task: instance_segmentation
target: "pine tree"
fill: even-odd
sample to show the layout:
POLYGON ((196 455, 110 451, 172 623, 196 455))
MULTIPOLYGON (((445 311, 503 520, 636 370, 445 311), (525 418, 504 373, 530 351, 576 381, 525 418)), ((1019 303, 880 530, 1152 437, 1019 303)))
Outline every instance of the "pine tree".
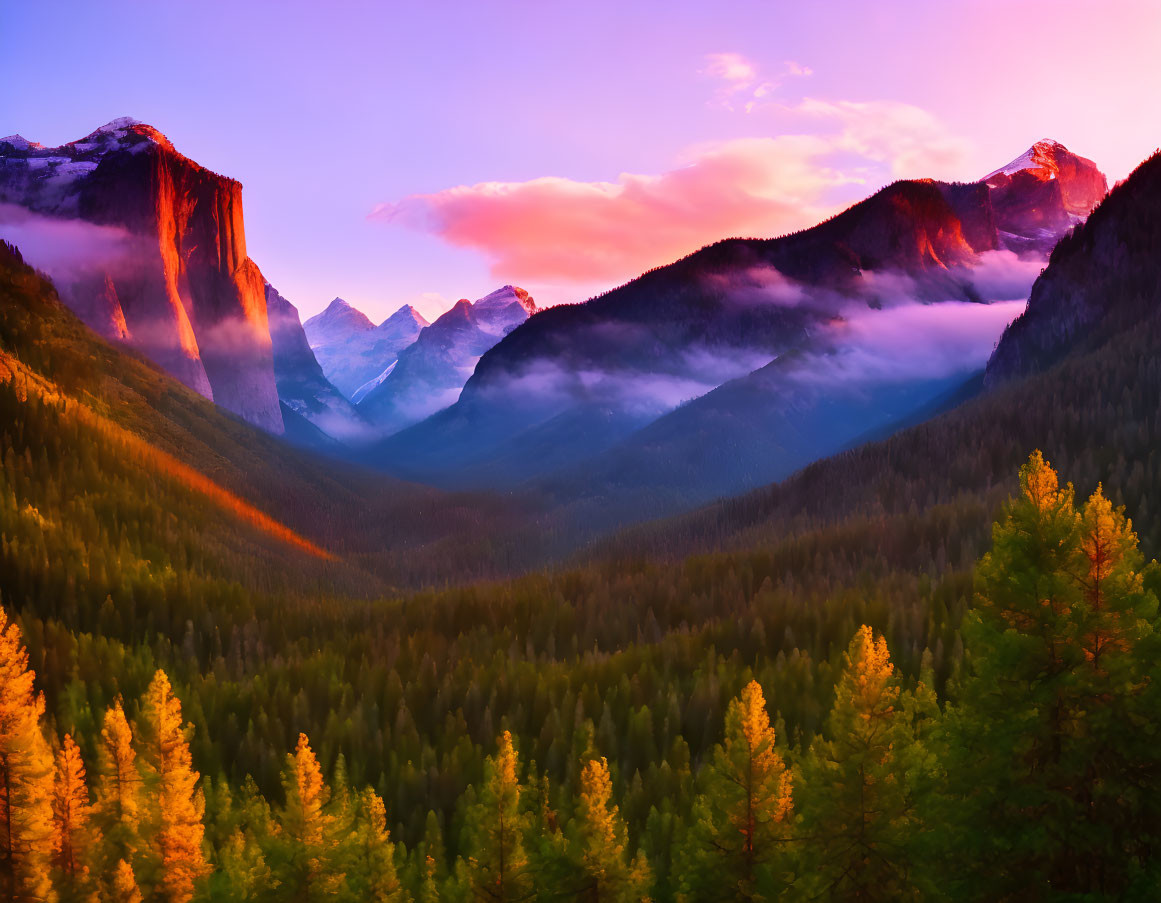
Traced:
POLYGON ((957 705, 951 710, 949 779, 961 822, 960 841, 948 841, 962 856, 961 870, 973 890, 1001 898, 1034 898, 1050 893, 1113 896, 1126 892, 1158 841, 1157 806, 1139 784, 1161 768, 1155 744, 1142 737, 1157 641, 1150 627, 1158 602, 1144 587, 1136 538, 1122 512, 1112 508, 1098 488, 1081 513, 1075 510, 1072 487, 1060 488, 1056 473, 1037 451, 1020 471, 1021 493, 1007 505, 993 532, 993 547, 977 568, 977 604, 963 626, 968 665, 957 705))
POLYGON ((419 903, 438 903, 440 896, 437 880, 437 861, 432 855, 426 855, 421 865, 422 870, 419 890, 417 899, 419 903))
MULTIPOLYGON (((930 730, 930 725, 917 726, 931 711, 920 711, 915 695, 902 691, 883 636, 875 638, 869 626, 861 627, 844 655, 844 666, 826 728, 826 739, 816 739, 803 765, 800 792, 801 863, 796 890, 809 899, 857 901, 922 899, 913 847, 923 829, 917 795, 935 764, 921 742, 920 730, 930 730)), ((921 686, 919 695, 926 700, 928 692, 921 686)))
POLYGON ((216 867, 208 882, 206 897, 216 903, 247 903, 260 898, 274 886, 273 876, 266 862, 263 845, 269 843, 273 826, 269 805, 259 792, 252 779, 248 777, 235 802, 226 786, 219 780, 210 805, 211 794, 207 790, 207 811, 215 811, 216 819, 214 826, 217 852, 216 867))
POLYGON ((142 782, 137 766, 131 730, 119 697, 105 712, 98 751, 98 765, 92 823, 96 840, 95 866, 98 874, 108 876, 117 872, 119 860, 131 864, 142 846, 139 830, 142 805, 142 782))
POLYGON ((278 819, 281 830, 277 852, 270 858, 272 870, 289 899, 300 901, 324 900, 336 895, 345 878, 336 861, 337 849, 334 820, 326 808, 330 795, 319 765, 305 734, 300 734, 295 751, 287 756, 282 778, 286 801, 278 819))
POLYGON ((52 801, 53 818, 57 839, 54 861, 62 903, 73 901, 91 901, 96 897, 88 863, 92 850, 92 836, 89 823, 92 809, 86 782, 86 771, 78 748, 71 735, 66 734, 56 757, 56 767, 52 801))
POLYGON ((131 865, 123 859, 118 861, 114 868, 110 884, 110 890, 107 896, 109 903, 142 903, 143 897, 138 885, 131 865))
POLYGON ((581 770, 579 803, 571 837, 572 857, 579 884, 574 898, 599 903, 629 903, 647 899, 651 876, 648 864, 643 854, 639 853, 630 860, 627 853, 627 830, 616 806, 611 804, 612 786, 607 760, 603 758, 589 760, 581 770))
POLYGON ((188 903, 192 898, 198 883, 209 871, 202 847, 203 833, 204 796, 198 785, 199 773, 193 769, 188 740, 193 727, 183 723, 180 701, 174 696, 167 675, 158 669, 143 699, 140 719, 142 762, 149 819, 148 843, 150 852, 151 884, 171 903, 188 903))
POLYGON ((774 896, 783 882, 778 864, 783 859, 793 805, 792 777, 777 749, 762 687, 752 680, 727 708, 724 743, 716 747, 706 780, 706 792, 695 803, 693 823, 683 844, 680 883, 686 896, 749 900, 774 896))
POLYGON ((0 608, 0 899, 16 901, 41 901, 55 898, 50 879, 51 858, 55 841, 51 804, 53 777, 52 755, 41 729, 41 719, 45 707, 43 696, 34 691, 34 673, 28 668, 28 657, 19 628, 0 608))
POLYGON ((520 808, 521 787, 518 777, 518 759, 510 731, 504 731, 499 737, 497 753, 486 761, 484 783, 476 803, 467 813, 466 860, 467 882, 475 896, 485 900, 514 901, 528 899, 532 893, 532 884, 524 842, 528 819, 520 808))
POLYGON ((348 877, 351 899, 373 903, 399 903, 406 898, 398 877, 394 857, 394 844, 390 842, 383 799, 370 788, 366 788, 359 798, 359 810, 352 842, 354 867, 348 877))

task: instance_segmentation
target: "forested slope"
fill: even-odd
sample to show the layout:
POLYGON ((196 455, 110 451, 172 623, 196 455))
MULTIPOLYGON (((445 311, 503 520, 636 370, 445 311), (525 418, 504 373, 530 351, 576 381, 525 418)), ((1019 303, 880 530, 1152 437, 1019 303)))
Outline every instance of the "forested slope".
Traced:
MULTIPOLYGON (((121 488, 96 517, 103 529, 148 534, 163 566, 173 554, 195 557, 192 567, 260 588, 286 588, 289 584, 338 585, 359 596, 387 588, 508 572, 519 559, 507 555, 502 538, 521 529, 527 515, 493 496, 441 493, 308 455, 235 419, 142 360, 97 338, 60 304, 50 284, 22 264, 13 248, 0 248, 0 352, 17 363, 7 369, 19 376, 6 379, 5 456, 31 455, 38 472, 24 476, 30 489, 73 495, 71 503, 84 508, 105 479, 116 479, 121 488), (239 531, 221 503, 206 507, 204 493, 193 491, 170 462, 176 462, 326 550, 326 556, 292 557, 251 530, 239 531), (169 513, 165 531, 141 522, 142 507, 169 513)), ((77 523, 77 515, 44 509, 45 522, 77 523)), ((531 548, 524 537, 506 549, 531 548)), ((43 502, 29 497, 21 502, 43 509, 43 502)), ((53 497, 52 506, 69 500, 53 497)))

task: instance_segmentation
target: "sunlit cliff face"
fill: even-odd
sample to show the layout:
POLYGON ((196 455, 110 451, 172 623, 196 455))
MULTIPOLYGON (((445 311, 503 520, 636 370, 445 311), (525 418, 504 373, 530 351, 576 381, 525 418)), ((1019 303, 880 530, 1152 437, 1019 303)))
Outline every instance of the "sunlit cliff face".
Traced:
POLYGON ((51 255, 39 260, 34 250, 29 257, 60 284, 63 297, 88 324, 106 337, 129 343, 198 392, 268 431, 283 431, 272 369, 272 356, 262 275, 247 255, 240 183, 209 171, 185 157, 156 129, 130 119, 117 119, 78 141, 50 149, 14 136, 0 142, 0 200, 39 214, 35 227, 62 235, 69 228, 91 246, 99 235, 119 229, 120 245, 103 253, 91 247, 81 271, 59 269, 51 255))

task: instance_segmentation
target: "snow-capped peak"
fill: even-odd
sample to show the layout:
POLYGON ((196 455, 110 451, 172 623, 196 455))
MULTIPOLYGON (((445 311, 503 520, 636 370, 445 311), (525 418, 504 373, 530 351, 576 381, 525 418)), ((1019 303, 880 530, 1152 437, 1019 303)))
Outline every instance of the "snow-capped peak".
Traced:
POLYGON ((391 315, 379 324, 377 328, 382 331, 388 331, 399 328, 412 328, 417 325, 420 329, 431 324, 410 304, 404 304, 391 315))
POLYGON ((1056 158, 1061 153, 1069 153, 1065 146, 1051 139, 1042 139, 1031 146, 1028 150, 1005 166, 990 173, 981 180, 987 183, 1001 175, 1010 177, 1021 171, 1028 171, 1037 175, 1044 181, 1055 179, 1059 169, 1056 158))
POLYGON ((526 290, 512 285, 505 285, 475 302, 473 306, 477 311, 505 308, 514 303, 519 304, 529 315, 539 310, 534 300, 526 290))
POLYGON ((143 125, 143 123, 131 117, 119 117, 109 122, 97 129, 94 133, 99 132, 113 132, 126 130, 133 126, 143 125))
POLYGON ((18 151, 41 150, 44 146, 39 143, 29 141, 18 134, 13 134, 0 139, 0 144, 9 144, 18 151))
POLYGON ((119 117, 101 126, 78 141, 73 142, 68 146, 79 152, 101 154, 110 150, 127 148, 135 152, 146 147, 151 143, 173 149, 173 145, 166 136, 152 126, 130 117, 119 117))

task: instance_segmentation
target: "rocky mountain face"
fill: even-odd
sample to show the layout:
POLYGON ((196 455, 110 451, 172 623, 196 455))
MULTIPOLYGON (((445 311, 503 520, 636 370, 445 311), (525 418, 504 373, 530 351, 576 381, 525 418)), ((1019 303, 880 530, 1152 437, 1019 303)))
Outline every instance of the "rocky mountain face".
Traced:
POLYGON ((1049 367, 1071 351, 1094 347, 1102 340, 1161 309, 1161 283, 1156 276, 1161 253, 1161 154, 1154 154, 1118 185, 1087 219, 1055 246, 1046 269, 1033 285, 1026 311, 1006 329, 987 365, 985 386, 993 386, 1049 367))
POLYGON ((1047 253, 1069 227, 1083 221, 1108 191, 1107 179, 1091 161, 1073 154, 1056 141, 1041 140, 1008 165, 985 176, 982 182, 988 186, 1002 245, 1016 251, 1033 250, 1047 253))
POLYGON ((383 432, 394 432, 419 421, 455 402, 482 355, 539 309, 532 298, 524 289, 507 285, 474 302, 462 299, 433 323, 422 330, 413 343, 399 353, 397 362, 365 393, 358 405, 359 411, 383 432))
MULTIPOLYGON (((1057 239, 1104 186, 1104 178, 1090 162, 1043 141, 986 181, 952 184, 929 180, 899 181, 816 227, 776 239, 731 239, 717 243, 585 303, 548 309, 519 327, 484 356, 453 407, 385 441, 371 453, 380 464, 412 478, 471 485, 473 480, 513 483, 594 458, 669 412, 702 407, 688 402, 796 352, 807 351, 824 376, 838 351, 848 347, 852 322, 866 323, 865 313, 939 302, 984 302, 1023 299, 1043 260, 1042 239, 1049 229, 1057 239), (561 445, 567 425, 584 424, 561 445)), ((794 410, 826 408, 826 392, 815 388, 795 402, 784 394, 802 390, 780 378, 755 378, 755 386, 731 392, 728 416, 715 403, 711 435, 727 446, 744 438, 722 424, 746 425, 766 403, 787 413, 778 423, 794 424, 794 410)), ((825 429, 825 448, 806 440, 795 446, 824 454, 871 426, 864 420, 850 420, 846 437, 825 429)), ((654 436, 656 455, 679 455, 677 447, 654 436)), ((897 414, 892 401, 873 420, 880 425, 897 414)), ((948 390, 946 372, 928 387, 933 394, 948 390)), ((681 418, 686 430, 702 430, 689 411, 681 418)), ((892 396, 930 402, 903 391, 892 396)), ((982 368, 987 352, 982 350, 973 366, 982 368)))
POLYGON ((386 376, 385 372, 394 365, 400 352, 415 341, 421 330, 430 324, 410 305, 405 305, 377 326, 362 313, 341 298, 335 298, 323 312, 308 319, 304 325, 307 337, 328 379, 351 401, 357 403, 386 376))
POLYGON ((327 380, 309 344, 296 307, 277 292, 271 284, 265 283, 265 295, 273 352, 273 366, 279 398, 284 406, 328 436, 341 440, 356 438, 366 432, 367 425, 351 403, 327 380))
POLYGON ((0 202, 33 212, 58 226, 68 223, 100 227, 105 242, 98 251, 85 254, 90 231, 61 229, 62 241, 76 240, 76 253, 69 266, 46 268, 58 283, 65 300, 89 326, 106 337, 131 345, 206 397, 270 432, 281 433, 283 426, 275 382, 263 277, 246 252, 240 183, 207 170, 177 152, 160 131, 131 119, 117 119, 76 142, 49 149, 14 135, 0 140, 0 202))

